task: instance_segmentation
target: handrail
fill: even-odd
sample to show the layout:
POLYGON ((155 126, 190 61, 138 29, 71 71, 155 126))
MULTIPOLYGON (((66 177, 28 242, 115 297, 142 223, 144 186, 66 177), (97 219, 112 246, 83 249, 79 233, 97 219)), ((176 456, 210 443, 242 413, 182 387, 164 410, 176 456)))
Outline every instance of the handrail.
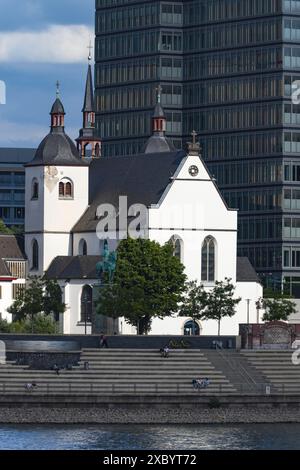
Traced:
POLYGON ((83 386, 78 387, 76 383, 68 382, 61 384, 45 382, 37 384, 37 388, 30 390, 25 390, 22 382, 0 382, 0 395, 12 395, 21 393, 25 396, 30 395, 30 396, 71 395, 81 395, 85 396, 103 394, 118 394, 138 395, 139 393, 146 394, 158 394, 160 393, 173 395, 180 394, 184 395, 198 393, 207 396, 216 396, 218 393, 232 395, 245 395, 249 394, 262 395, 288 395, 300 395, 300 387, 293 392, 287 393, 285 384, 256 383, 255 389, 250 390, 245 388, 245 385, 250 385, 243 382, 232 385, 232 389, 228 389, 228 383, 213 383, 212 381, 208 387, 196 389, 192 387, 192 383, 176 383, 165 385, 155 382, 144 384, 139 383, 121 384, 112 383, 108 384, 103 384, 87 383, 83 386), (267 386, 270 387, 270 391, 265 390, 267 386))
POLYGON ((248 383, 254 384, 256 387, 257 383, 249 373, 243 366, 239 361, 235 361, 235 366, 229 359, 229 358, 224 355, 222 346, 217 342, 215 343, 216 349, 217 353, 218 352, 225 362, 227 362, 234 372, 236 372, 238 367, 238 371, 243 378, 247 379, 248 383))

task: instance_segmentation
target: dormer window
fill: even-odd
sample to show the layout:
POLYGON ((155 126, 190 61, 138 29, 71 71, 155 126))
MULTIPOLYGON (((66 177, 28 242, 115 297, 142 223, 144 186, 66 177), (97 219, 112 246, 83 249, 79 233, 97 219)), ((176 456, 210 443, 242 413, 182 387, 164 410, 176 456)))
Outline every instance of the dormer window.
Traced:
POLYGON ((35 177, 32 182, 32 198, 30 199, 35 200, 37 200, 39 196, 39 184, 37 179, 35 177))
POLYGON ((64 179, 60 181, 59 186, 59 199, 73 199, 74 197, 73 187, 73 183, 69 180, 68 179, 64 179))

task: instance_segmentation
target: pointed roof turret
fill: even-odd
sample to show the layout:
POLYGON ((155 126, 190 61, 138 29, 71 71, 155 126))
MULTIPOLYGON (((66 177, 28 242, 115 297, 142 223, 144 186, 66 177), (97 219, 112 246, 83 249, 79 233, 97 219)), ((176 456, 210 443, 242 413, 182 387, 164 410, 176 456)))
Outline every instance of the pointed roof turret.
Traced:
POLYGON ((81 112, 93 112, 95 111, 94 106, 94 93, 93 89, 92 70, 91 65, 89 62, 88 69, 86 83, 85 95, 83 108, 81 112))
POLYGON ((151 153, 174 152, 175 148, 171 140, 166 137, 166 129, 167 121, 165 113, 161 103, 162 88, 160 84, 157 89, 157 100, 152 118, 152 130, 153 134, 148 140, 144 149, 144 153, 151 153))
POLYGON ((95 120, 95 113, 94 98, 93 83, 91 62, 92 58, 91 52, 92 46, 90 42, 89 51, 88 64, 88 68, 85 91, 84 103, 82 111, 83 115, 83 125, 79 132, 79 137, 76 139, 78 151, 79 151, 82 158, 86 158, 88 156, 86 151, 88 146, 91 146, 91 158, 99 158, 101 155, 101 139, 96 135, 95 120))
POLYGON ((56 99, 50 111, 51 119, 51 131, 43 140, 40 144, 36 152, 34 159, 25 166, 79 166, 86 164, 80 159, 78 151, 74 143, 69 136, 65 133, 64 124, 65 113, 63 104, 59 97, 59 84, 57 83, 56 99))

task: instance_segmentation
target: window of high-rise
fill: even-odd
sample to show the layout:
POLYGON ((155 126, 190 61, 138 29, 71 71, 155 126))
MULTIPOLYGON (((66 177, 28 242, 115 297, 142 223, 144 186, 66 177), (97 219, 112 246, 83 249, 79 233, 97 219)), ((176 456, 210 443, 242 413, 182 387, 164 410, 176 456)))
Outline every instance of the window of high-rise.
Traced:
POLYGON ((151 133, 150 124, 158 86, 162 86, 162 100, 168 120, 167 133, 177 147, 183 146, 194 129, 199 133, 203 157, 229 205, 239 209, 239 255, 248 256, 266 285, 281 287, 284 281, 293 294, 300 298, 300 91, 296 102, 292 97, 296 83, 300 87, 300 0, 192 0, 178 1, 96 0, 96 84, 97 126, 104 143, 103 150, 105 156, 128 155, 140 152, 151 133))

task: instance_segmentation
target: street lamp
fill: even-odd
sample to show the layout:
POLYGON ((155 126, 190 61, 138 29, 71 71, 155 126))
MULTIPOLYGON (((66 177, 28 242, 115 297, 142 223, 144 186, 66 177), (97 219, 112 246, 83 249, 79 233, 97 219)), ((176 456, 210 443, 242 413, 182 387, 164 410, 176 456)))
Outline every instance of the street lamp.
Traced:
POLYGON ((87 335, 87 331, 88 311, 88 306, 91 302, 90 297, 87 291, 85 290, 83 294, 82 302, 84 306, 84 315, 85 331, 85 335, 87 335))
POLYGON ((247 322, 248 326, 250 322, 250 310, 249 312, 250 303, 251 299, 246 299, 247 305, 247 322))

